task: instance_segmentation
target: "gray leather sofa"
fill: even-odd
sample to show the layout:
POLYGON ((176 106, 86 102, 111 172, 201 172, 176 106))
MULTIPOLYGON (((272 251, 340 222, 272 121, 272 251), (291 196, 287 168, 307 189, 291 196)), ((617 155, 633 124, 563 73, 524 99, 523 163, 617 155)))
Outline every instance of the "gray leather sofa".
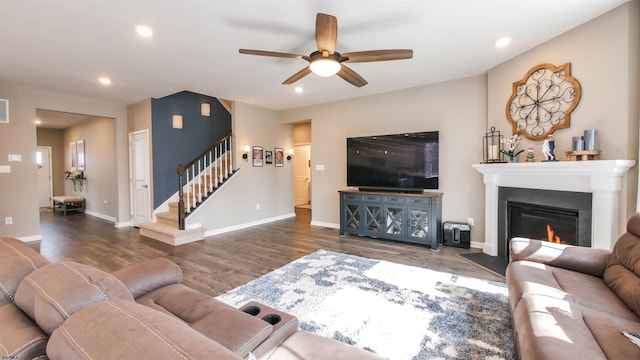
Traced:
POLYGON ((640 348, 620 332, 625 331, 640 334, 640 214, 636 214, 628 221, 626 233, 619 238, 612 251, 556 244, 545 241, 522 238, 515 238, 510 240, 510 260, 506 275, 516 345, 520 359, 640 359, 640 348))
POLYGON ((299 330, 298 321, 294 316, 255 302, 236 309, 182 284, 182 271, 176 264, 166 259, 156 259, 129 267, 109 274, 87 265, 71 262, 50 263, 27 245, 15 239, 0 238, 0 324, 0 357, 4 359, 141 359, 145 358, 162 359, 381 359, 375 355, 347 344, 299 330))

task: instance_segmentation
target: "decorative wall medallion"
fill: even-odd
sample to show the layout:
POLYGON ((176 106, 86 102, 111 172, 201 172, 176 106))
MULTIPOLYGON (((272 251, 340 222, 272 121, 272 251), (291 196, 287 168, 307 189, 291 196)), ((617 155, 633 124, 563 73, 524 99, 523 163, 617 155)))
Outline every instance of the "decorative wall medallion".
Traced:
POLYGON ((570 75, 571 63, 567 63, 557 67, 551 64, 541 64, 534 67, 526 74, 522 80, 513 83, 513 93, 506 105, 506 117, 512 124, 514 134, 519 134, 531 140, 542 140, 558 129, 570 127, 570 114, 577 106, 581 97, 581 87, 579 82, 570 75))

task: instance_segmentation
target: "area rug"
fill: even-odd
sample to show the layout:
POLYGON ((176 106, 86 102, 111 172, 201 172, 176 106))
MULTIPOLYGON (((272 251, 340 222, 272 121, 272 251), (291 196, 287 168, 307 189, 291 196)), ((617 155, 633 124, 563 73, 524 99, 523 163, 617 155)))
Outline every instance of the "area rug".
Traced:
POLYGON ((506 259, 496 256, 491 256, 484 253, 466 253, 462 254, 457 254, 467 260, 491 272, 504 278, 506 275, 506 270, 508 263, 506 259))
POLYGON ((299 317, 301 329, 357 346, 392 360, 413 359, 515 359, 511 321, 507 303, 507 290, 504 284, 355 256, 321 250, 297 260, 222 295, 217 299, 237 307, 254 300, 299 317))

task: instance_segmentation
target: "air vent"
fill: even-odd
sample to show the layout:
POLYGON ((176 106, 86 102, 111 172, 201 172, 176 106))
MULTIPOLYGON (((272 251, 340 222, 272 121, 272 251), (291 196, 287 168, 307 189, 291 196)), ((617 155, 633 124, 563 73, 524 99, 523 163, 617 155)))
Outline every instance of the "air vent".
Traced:
POLYGON ((0 123, 9 123, 9 104, 8 100, 0 99, 0 123))

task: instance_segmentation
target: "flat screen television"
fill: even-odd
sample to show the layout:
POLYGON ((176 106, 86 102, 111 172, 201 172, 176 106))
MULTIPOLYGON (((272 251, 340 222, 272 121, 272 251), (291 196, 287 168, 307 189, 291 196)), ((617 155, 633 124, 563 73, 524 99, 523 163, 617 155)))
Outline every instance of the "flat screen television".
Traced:
POLYGON ((439 132, 434 131, 347 138, 347 186, 357 187, 363 190, 421 192, 425 189, 438 189, 439 171, 439 132))

